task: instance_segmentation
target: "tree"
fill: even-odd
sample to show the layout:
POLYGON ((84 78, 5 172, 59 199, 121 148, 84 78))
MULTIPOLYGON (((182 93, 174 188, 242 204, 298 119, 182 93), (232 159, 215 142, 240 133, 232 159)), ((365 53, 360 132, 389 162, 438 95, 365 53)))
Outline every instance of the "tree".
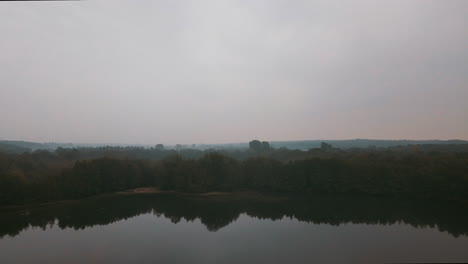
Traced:
POLYGON ((261 151, 262 147, 262 143, 258 140, 253 140, 249 142, 249 148, 254 151, 258 152, 261 151))
POLYGON ((267 141, 263 141, 261 142, 258 140, 253 140, 249 142, 249 148, 254 151, 257 152, 262 152, 270 150, 271 147, 267 141))
POLYGON ((164 145, 162 144, 157 144, 156 147, 156 149, 160 150, 164 150, 164 145))
POLYGON ((267 141, 263 141, 261 144, 262 150, 265 151, 270 150, 270 146, 268 142, 267 141))
POLYGON ((332 149, 332 145, 325 142, 321 142, 321 149, 325 151, 331 150, 332 149))

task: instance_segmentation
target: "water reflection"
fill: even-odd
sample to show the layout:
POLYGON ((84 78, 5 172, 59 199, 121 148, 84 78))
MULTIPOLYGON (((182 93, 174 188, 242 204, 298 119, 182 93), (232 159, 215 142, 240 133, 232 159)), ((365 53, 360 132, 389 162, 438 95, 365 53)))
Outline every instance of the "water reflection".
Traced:
POLYGON ((274 196, 261 196, 253 194, 238 194, 203 196, 197 195, 163 194, 141 194, 139 195, 120 195, 106 196, 47 206, 18 209, 0 210, 0 238, 6 236, 15 236, 29 227, 39 227, 45 229, 49 226, 56 225, 63 229, 67 228, 82 229, 98 225, 107 225, 114 222, 144 214, 150 213, 170 219, 172 223, 177 223, 183 219, 190 221, 198 219, 205 225, 207 229, 214 232, 234 222, 243 213, 255 218, 276 220, 286 217, 316 224, 322 223, 332 225, 339 225, 344 223, 386 225, 402 222, 415 227, 430 227, 445 231, 453 236, 468 235, 468 208, 461 205, 448 203, 363 197, 335 196, 296 197, 274 196))

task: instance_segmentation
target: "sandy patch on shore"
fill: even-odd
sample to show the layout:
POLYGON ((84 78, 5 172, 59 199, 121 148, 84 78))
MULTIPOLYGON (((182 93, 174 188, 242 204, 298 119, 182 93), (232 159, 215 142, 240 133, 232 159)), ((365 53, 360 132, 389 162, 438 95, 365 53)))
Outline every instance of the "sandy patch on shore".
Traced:
POLYGON ((168 191, 162 191, 158 188, 154 187, 140 187, 142 188, 137 188, 124 191, 118 192, 115 193, 120 194, 135 194, 152 193, 164 193, 168 191))

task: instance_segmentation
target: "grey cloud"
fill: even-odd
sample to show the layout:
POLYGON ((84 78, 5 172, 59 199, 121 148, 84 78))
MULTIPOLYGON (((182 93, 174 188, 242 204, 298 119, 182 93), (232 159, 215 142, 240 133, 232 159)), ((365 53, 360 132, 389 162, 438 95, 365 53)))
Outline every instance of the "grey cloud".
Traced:
POLYGON ((1 3, 0 10, 0 138, 45 141, 148 143, 208 143, 244 141, 254 138, 277 140, 336 138, 453 138, 468 139, 468 48, 467 1, 148 1, 106 1, 90 0, 81 2, 1 3))

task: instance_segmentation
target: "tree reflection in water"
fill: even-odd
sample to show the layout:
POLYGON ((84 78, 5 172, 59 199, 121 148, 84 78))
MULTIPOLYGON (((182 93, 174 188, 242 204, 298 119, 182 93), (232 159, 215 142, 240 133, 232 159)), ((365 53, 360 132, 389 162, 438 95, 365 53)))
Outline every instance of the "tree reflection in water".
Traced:
POLYGON ((29 227, 39 227, 44 229, 55 224, 62 228, 72 228, 76 230, 99 225, 105 225, 118 221, 149 213, 170 219, 173 223, 177 223, 183 219, 191 221, 198 219, 205 225, 208 230, 214 232, 234 222, 243 213, 255 218, 276 220, 288 217, 309 223, 320 224, 338 225, 346 223, 361 224, 384 225, 403 223, 416 227, 436 227, 441 231, 445 231, 454 236, 468 235, 468 211, 466 206, 430 201, 405 200, 373 197, 327 196, 309 196, 261 195, 257 193, 238 193, 207 195, 199 195, 168 193, 158 194, 118 195, 108 195, 81 200, 60 203, 53 205, 39 206, 17 209, 4 209, 0 211, 0 238, 6 236, 15 236, 29 227))

